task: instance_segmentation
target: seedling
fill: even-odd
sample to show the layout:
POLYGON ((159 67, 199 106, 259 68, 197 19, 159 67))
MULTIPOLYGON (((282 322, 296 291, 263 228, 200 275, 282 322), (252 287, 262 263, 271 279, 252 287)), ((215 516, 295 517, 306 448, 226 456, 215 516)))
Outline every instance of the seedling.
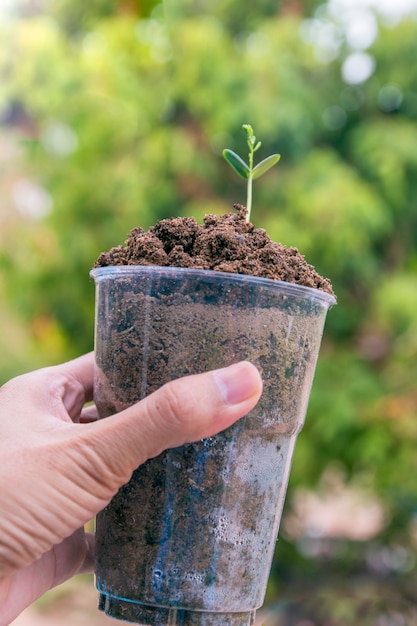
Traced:
POLYGON ((252 181, 258 178, 276 164, 280 160, 281 154, 273 154, 263 160, 253 167, 253 155, 261 146, 261 142, 257 139, 250 124, 243 124, 242 128, 244 129, 247 135, 247 142, 249 149, 248 164, 238 155, 233 151, 229 149, 223 149, 223 155, 225 159, 238 175, 247 180, 247 197, 246 210, 247 208, 246 220, 249 222, 252 205, 252 181))

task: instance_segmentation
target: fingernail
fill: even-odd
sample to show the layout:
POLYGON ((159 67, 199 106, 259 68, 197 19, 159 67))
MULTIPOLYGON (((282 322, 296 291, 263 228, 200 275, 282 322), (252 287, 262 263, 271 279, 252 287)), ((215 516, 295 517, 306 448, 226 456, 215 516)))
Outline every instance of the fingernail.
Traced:
POLYGON ((254 366, 248 362, 241 362, 222 369, 216 370, 214 376, 221 394, 225 402, 230 405, 236 405, 246 400, 255 394, 261 388, 261 382, 259 374, 254 366))

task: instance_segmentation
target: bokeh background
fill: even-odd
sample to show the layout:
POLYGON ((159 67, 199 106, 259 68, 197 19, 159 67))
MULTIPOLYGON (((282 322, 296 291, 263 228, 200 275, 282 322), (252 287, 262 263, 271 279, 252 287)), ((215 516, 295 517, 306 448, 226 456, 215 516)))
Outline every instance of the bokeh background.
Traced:
MULTIPOLYGON (((228 212, 234 202, 245 202, 245 187, 220 156, 224 146, 245 154, 246 145, 241 123, 251 123, 262 144, 259 159, 275 151, 283 154, 280 164, 255 184, 252 220, 275 240, 298 248, 334 285, 339 304, 329 313, 305 428, 299 437, 280 537, 273 565, 262 622, 269 626, 398 626, 417 624, 417 3, 412 0, 256 0, 165 0, 0 0, 0 383, 19 373, 73 357, 93 347, 94 288, 88 274, 99 252, 124 241, 133 226, 147 227, 162 217, 228 212)), ((83 577, 58 588, 18 619, 16 624, 114 624, 96 612, 92 579, 83 577)))

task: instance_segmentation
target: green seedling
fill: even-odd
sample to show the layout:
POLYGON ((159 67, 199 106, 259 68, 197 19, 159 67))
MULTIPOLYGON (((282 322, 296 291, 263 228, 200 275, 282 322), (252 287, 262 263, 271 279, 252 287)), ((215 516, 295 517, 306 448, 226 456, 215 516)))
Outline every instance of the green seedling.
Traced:
POLYGON ((253 167, 253 158, 254 154, 261 146, 261 142, 257 139, 250 124, 243 124, 242 128, 244 129, 247 135, 247 142, 249 149, 248 164, 238 155, 233 151, 229 149, 223 149, 223 155, 225 159, 238 175, 247 181, 247 197, 246 210, 247 208, 246 220, 249 221, 252 207, 252 181, 258 178, 276 164, 280 160, 281 154, 273 154, 263 160, 253 167))

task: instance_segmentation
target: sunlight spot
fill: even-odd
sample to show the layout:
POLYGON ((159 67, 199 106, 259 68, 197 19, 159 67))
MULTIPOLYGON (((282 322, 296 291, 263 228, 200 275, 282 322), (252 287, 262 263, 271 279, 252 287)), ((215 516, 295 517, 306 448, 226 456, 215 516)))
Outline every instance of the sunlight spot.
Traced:
POLYGON ((42 219, 51 213, 53 206, 53 202, 52 198, 48 192, 33 181, 26 179, 21 179, 14 184, 12 188, 12 199, 15 206, 20 215, 25 218, 36 219, 42 219))
POLYGON ((337 105, 333 105, 325 109, 323 113, 323 123, 328 129, 333 131, 338 130, 344 127, 347 120, 347 116, 345 110, 341 107, 337 105))
POLYGON ((370 47, 376 39, 378 35, 378 27, 376 19, 373 13, 369 11, 362 11, 359 13, 355 12, 349 15, 346 21, 346 39, 348 44, 352 49, 359 50, 364 50, 370 47))
POLYGON ((375 59, 369 54, 361 52, 357 52, 349 55, 344 61, 342 67, 342 76, 344 81, 349 84, 360 84, 368 80, 375 70, 375 59))
POLYGON ((43 131, 41 137, 42 144, 47 152, 54 155, 62 157, 66 156, 74 152, 78 145, 78 138, 75 132, 67 125, 58 121, 53 120, 48 122, 43 131))
POLYGON ((246 41, 246 47, 249 54, 253 56, 258 57, 263 56, 269 52, 271 46, 269 38, 267 35, 261 32, 254 32, 249 35, 246 41))
POLYGON ((386 112, 391 112, 397 110, 400 106, 403 100, 403 94, 401 90, 395 85, 390 84, 383 87, 380 91, 378 95, 378 103, 381 109, 386 112))

